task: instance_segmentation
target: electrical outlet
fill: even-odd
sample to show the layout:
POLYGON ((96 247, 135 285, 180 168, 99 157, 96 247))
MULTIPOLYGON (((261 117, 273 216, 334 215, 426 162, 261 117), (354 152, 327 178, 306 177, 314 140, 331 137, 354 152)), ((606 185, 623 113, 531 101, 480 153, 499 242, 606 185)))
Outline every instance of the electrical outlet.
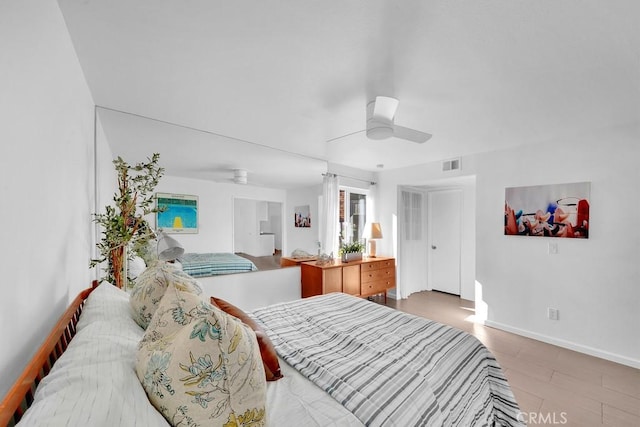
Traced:
POLYGON ((554 308, 548 308, 548 318, 551 320, 559 320, 559 310, 554 308))

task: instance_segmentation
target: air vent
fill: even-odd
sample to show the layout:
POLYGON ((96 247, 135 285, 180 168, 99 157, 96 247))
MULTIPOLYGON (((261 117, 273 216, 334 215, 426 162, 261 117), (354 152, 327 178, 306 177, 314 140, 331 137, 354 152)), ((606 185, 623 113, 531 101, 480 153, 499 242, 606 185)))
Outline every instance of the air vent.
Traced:
POLYGON ((460 159, 458 158, 459 159, 454 159, 443 161, 442 166, 442 171, 460 170, 460 159))

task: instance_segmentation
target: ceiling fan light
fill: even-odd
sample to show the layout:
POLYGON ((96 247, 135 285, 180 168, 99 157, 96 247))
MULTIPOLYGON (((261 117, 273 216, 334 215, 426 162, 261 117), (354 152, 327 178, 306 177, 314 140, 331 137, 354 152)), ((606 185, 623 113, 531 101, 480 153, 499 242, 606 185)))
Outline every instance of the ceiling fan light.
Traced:
POLYGON ((393 136, 393 128, 389 126, 379 125, 374 125, 376 126, 369 127, 366 131, 367 136, 369 139, 378 140, 386 139, 393 136))
POLYGON ((374 107, 372 117, 379 119, 383 119, 389 121, 393 121, 399 102, 397 99, 391 97, 381 96, 377 96, 374 103, 374 107))
POLYGON ((234 169, 234 175, 233 182, 237 184, 247 184, 247 171, 242 169, 234 169))

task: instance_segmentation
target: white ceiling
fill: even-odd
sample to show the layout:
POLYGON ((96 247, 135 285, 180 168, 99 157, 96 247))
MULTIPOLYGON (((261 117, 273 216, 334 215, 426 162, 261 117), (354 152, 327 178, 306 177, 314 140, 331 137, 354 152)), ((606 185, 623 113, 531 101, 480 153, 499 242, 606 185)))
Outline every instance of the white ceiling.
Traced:
POLYGON ((285 188, 319 181, 328 162, 374 171, 380 163, 390 169, 523 144, 533 144, 640 120, 640 3, 636 0, 439 0, 266 1, 162 0, 58 0, 96 105, 114 154, 136 162, 157 151, 169 175, 228 181, 234 168, 248 169, 250 183, 285 188), (364 135, 366 103, 377 95, 393 96, 400 100, 395 123, 434 134, 425 145, 394 139, 370 141, 364 135), (355 132, 359 133, 334 141, 329 140, 355 132))

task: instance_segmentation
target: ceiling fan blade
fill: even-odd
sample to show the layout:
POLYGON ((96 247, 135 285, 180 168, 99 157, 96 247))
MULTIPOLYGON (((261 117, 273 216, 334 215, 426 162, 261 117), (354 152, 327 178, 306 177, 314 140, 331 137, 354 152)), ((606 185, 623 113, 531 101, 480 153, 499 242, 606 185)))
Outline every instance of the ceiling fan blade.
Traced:
POLYGON ((412 142, 419 143, 423 143, 429 140, 433 135, 416 130, 396 125, 395 124, 393 135, 394 137, 404 139, 412 142))
POLYGON ((345 138, 349 137, 353 135, 361 133, 366 131, 366 129, 361 129, 363 130, 360 130, 346 134, 336 137, 330 139, 326 141, 327 143, 332 142, 345 138))
POLYGON ((392 123, 399 103, 397 99, 389 97, 383 96, 377 96, 375 100, 373 115, 373 119, 381 119, 385 120, 392 123))

